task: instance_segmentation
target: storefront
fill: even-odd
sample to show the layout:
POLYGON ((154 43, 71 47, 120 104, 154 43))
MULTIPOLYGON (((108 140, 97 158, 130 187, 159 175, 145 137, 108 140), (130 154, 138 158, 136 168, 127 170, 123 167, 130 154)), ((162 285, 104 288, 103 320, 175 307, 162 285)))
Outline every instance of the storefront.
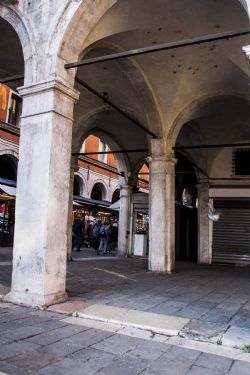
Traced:
POLYGON ((7 186, 0 184, 0 247, 7 246, 12 246, 13 244, 14 231, 15 215, 15 188, 7 186))

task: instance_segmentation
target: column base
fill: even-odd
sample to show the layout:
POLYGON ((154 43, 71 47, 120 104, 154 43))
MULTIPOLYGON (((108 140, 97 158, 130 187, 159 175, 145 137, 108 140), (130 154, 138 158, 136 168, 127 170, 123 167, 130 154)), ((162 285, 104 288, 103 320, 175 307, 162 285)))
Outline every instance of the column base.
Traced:
POLYGON ((39 306, 40 307, 44 307, 66 301, 68 298, 68 296, 66 292, 57 293, 46 295, 37 294, 31 293, 24 293, 16 291, 11 291, 4 297, 3 301, 10 302, 16 304, 20 304, 26 306, 35 307, 39 306))
POLYGON ((148 266, 148 270, 152 272, 159 273, 164 273, 171 274, 175 273, 175 268, 171 269, 168 268, 170 267, 159 265, 155 265, 149 264, 148 266))

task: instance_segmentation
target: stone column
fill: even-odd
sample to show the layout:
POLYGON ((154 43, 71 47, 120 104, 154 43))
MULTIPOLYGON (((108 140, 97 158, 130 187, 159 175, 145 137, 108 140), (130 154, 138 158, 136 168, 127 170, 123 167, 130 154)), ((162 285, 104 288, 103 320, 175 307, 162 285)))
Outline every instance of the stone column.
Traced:
POLYGON ((77 157, 72 157, 71 163, 70 174, 69 196, 69 201, 68 220, 67 240, 67 260, 70 261, 72 260, 72 223, 73 205, 73 201, 74 181, 74 174, 79 168, 77 163, 78 161, 77 157))
POLYGON ((74 103, 78 98, 78 92, 57 80, 46 81, 27 87, 23 87, 19 90, 23 98, 23 111, 21 121, 21 135, 19 153, 19 163, 17 185, 16 216, 13 258, 12 284, 10 293, 6 296, 6 300, 31 306, 42 305, 49 305, 66 299, 65 287, 66 279, 67 237, 68 224, 69 194, 73 111, 74 103))
POLYGON ((211 258, 209 242, 209 221, 208 217, 209 207, 209 185, 207 181, 206 182, 202 182, 197 185, 198 209, 198 263, 203 264, 211 264, 211 258))
POLYGON ((129 248, 130 230, 130 218, 131 208, 132 192, 132 188, 129 184, 125 184, 120 186, 120 205, 119 220, 118 243, 118 256, 122 257, 126 256, 129 248))
POLYGON ((173 272, 175 268, 175 168, 176 160, 173 153, 165 153, 164 140, 158 139, 153 139, 151 145, 151 151, 152 155, 149 159, 150 165, 150 182, 149 205, 149 212, 150 216, 149 223, 149 268, 151 271, 162 272, 173 272))
POLYGON ((243 52, 244 51, 246 58, 249 68, 250 68, 250 45, 249 45, 242 47, 243 52))

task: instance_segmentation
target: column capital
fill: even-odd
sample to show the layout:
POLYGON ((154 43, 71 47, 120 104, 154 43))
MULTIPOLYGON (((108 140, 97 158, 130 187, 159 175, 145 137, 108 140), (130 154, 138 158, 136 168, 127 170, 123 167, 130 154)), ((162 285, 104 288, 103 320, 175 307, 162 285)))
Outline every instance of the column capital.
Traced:
POLYGON ((177 160, 174 155, 174 153, 170 153, 162 156, 156 156, 148 157, 147 160, 150 165, 151 169, 151 173, 156 173, 175 174, 175 166, 177 162, 177 160))
POLYGON ((123 191, 130 191, 131 190, 132 192, 133 186, 131 184, 125 183, 126 184, 121 184, 120 186, 120 190, 123 191))
POLYGON ((55 79, 47 81, 42 81, 29 86, 24 86, 19 88, 18 90, 20 94, 23 98, 23 102, 22 119, 30 118, 36 116, 55 114, 56 115, 62 116, 71 121, 73 121, 73 113, 74 103, 78 100, 79 96, 79 92, 62 81, 55 79))
POLYGON ((172 153, 171 151, 171 153, 166 155, 166 173, 169 174, 174 175, 175 173, 175 166, 177 162, 177 159, 175 157, 174 152, 172 153))
POLYGON ((196 185, 197 190, 205 188, 208 189, 209 185, 209 181, 208 179, 204 179, 202 180, 198 180, 198 183, 196 185))
POLYGON ((23 86, 18 88, 18 91, 23 98, 27 96, 30 96, 42 94, 46 92, 53 91, 58 91, 72 99, 76 102, 79 98, 80 93, 72 87, 60 80, 56 79, 49 79, 51 80, 41 81, 36 83, 28 86, 23 86))

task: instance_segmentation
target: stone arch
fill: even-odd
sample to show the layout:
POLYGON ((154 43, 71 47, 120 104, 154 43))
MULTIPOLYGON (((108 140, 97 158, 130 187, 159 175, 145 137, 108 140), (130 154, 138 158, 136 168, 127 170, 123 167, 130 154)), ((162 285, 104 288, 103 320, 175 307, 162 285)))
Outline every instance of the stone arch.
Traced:
POLYGON ((111 195, 111 199, 112 203, 114 203, 120 199, 120 188, 117 186, 113 191, 111 195))
MULTIPOLYGON (((100 138, 108 145, 111 150, 116 150, 121 148, 118 141, 110 134, 106 131, 102 129, 94 128, 96 129, 91 129, 91 125, 97 120, 99 119, 102 114, 107 111, 107 107, 102 106, 84 116, 79 122, 84 123, 84 131, 80 132, 80 127, 78 132, 74 135, 73 143, 73 152, 79 152, 79 151, 84 140, 91 134, 96 136, 100 138), (74 142, 74 139, 76 139, 76 142, 74 142)), ((115 159, 117 164, 117 168, 119 172, 124 172, 126 176, 130 168, 129 162, 124 154, 116 154, 115 159)))
POLYGON ((238 0, 242 5, 248 15, 250 16, 250 1, 248 0, 238 0))
MULTIPOLYGON (((75 61, 82 55, 85 48, 88 49, 84 52, 88 52, 92 49, 98 47, 104 47, 114 51, 121 51, 121 48, 112 44, 100 41, 89 47, 86 41, 89 34, 96 24, 118 0, 94 0, 87 0, 80 4, 73 3, 69 1, 65 7, 52 33, 47 47, 46 54, 51 57, 46 64, 44 76, 47 76, 56 74, 62 78, 71 85, 73 85, 77 69, 64 70, 64 63, 75 61), (76 27, 77 24, 77 35, 73 37, 76 27), (51 55, 51 51, 58 51, 58 52, 51 55), (92 15, 90 19, 89 14, 92 15)), ((143 101, 148 104, 143 107, 145 108, 151 107, 145 114, 149 126, 157 129, 157 134, 161 135, 163 131, 162 128, 162 117, 159 104, 149 80, 138 64, 132 59, 118 62, 123 71, 129 67, 130 82, 134 84, 136 82, 134 87, 138 90, 141 85, 140 95, 143 101)))
POLYGON ((84 196, 84 194, 86 187, 86 183, 83 177, 79 171, 74 173, 74 182, 75 180, 76 179, 79 185, 79 194, 80 196, 84 196))
POLYGON ((175 146, 176 141, 182 127, 191 120, 192 120, 198 111, 207 104, 212 101, 214 101, 219 98, 226 97, 236 98, 241 99, 249 103, 249 99, 243 94, 234 92, 212 92, 201 96, 197 98, 191 102, 187 103, 183 109, 179 113, 174 120, 170 129, 168 133, 167 140, 167 147, 170 151, 174 145, 175 146))
MULTIPOLYGON (((68 62, 76 61, 83 50, 87 47, 86 40, 90 32, 96 24, 112 6, 116 4, 118 0, 86 0, 83 2, 77 2, 72 0, 68 0, 62 11, 61 15, 58 19, 55 27, 51 33, 45 54, 52 57, 47 62, 46 72, 53 75, 58 69, 58 74, 71 84, 74 82, 75 70, 65 71, 64 64, 68 62), (77 33, 76 37, 72 37, 75 33, 76 26, 77 24, 77 33), (57 51, 51 56, 50 51, 57 51)), ((249 16, 250 3, 249 0, 238 0, 249 16)))
POLYGON ((1 172, 0 177, 15 181, 17 180, 17 176, 18 160, 14 154, 14 152, 11 152, 11 149, 10 152, 0 152, 0 160, 1 172))
POLYGON ((96 179, 93 183, 90 189, 90 197, 93 199, 97 199, 92 197, 94 196, 92 194, 95 187, 98 187, 100 190, 102 194, 102 198, 97 200, 107 200, 107 196, 108 188, 104 180, 100 179, 96 179))
POLYGON ((0 17, 10 24, 18 36, 22 47, 23 57, 24 55, 25 71, 24 84, 27 85, 31 84, 36 78, 36 55, 33 40, 34 39, 32 34, 31 29, 28 24, 26 19, 20 14, 18 10, 12 8, 5 5, 0 5, 0 17))
MULTIPOLYGON (((119 68, 121 72, 126 78, 129 81, 135 92, 139 94, 141 102, 143 106, 145 116, 149 129, 155 133, 161 138, 163 133, 162 122, 163 124, 161 109, 156 96, 154 90, 148 77, 142 68, 134 58, 127 59, 117 60, 116 64, 119 68)), ((100 40, 95 43, 91 45, 83 52, 85 56, 92 51, 99 49, 107 50, 106 54, 110 54, 114 53, 123 52, 124 50, 119 47, 120 46, 106 41, 104 40, 100 40)), ((126 113, 126 111, 131 114, 136 118, 136 113, 133 113, 133 108, 122 108, 126 113)))
POLYGON ((102 17, 118 0, 86 0, 83 2, 79 2, 68 0, 58 21, 50 36, 49 42, 47 47, 46 54, 51 55, 51 51, 56 51, 47 63, 46 72, 52 75, 57 71, 61 77, 73 85, 74 84, 75 70, 66 71, 64 68, 64 63, 77 60, 79 56, 86 46, 85 45, 85 41, 91 30, 102 17), (77 24, 77 33, 76 33, 76 26, 77 24), (77 34, 73 37, 75 33, 77 34))
POLYGON ((18 164, 18 159, 19 157, 18 152, 11 149, 7 149, 3 150, 0 150, 0 156, 3 155, 8 155, 12 157, 12 158, 16 160, 16 164, 18 164))

